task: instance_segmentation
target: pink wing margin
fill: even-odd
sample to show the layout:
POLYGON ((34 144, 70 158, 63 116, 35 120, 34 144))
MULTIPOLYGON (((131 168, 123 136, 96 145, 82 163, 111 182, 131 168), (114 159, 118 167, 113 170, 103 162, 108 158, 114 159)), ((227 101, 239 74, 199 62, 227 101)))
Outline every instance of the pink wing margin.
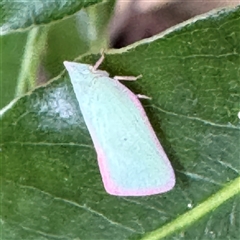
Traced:
POLYGON ((111 79, 113 81, 117 81, 117 84, 120 84, 120 88, 122 88, 126 93, 138 109, 142 118, 147 126, 159 152, 164 160, 166 165, 169 167, 169 171, 171 171, 171 180, 163 187, 143 189, 138 189, 132 190, 124 189, 114 183, 110 176, 109 170, 106 161, 106 157, 103 150, 101 149, 100 145, 97 141, 97 139, 94 135, 94 130, 90 125, 92 138, 94 139, 94 145, 97 153, 98 159, 98 163, 100 170, 103 182, 105 189, 109 194, 119 196, 145 196, 163 193, 169 191, 174 187, 175 183, 175 176, 171 165, 166 154, 165 153, 153 129, 143 108, 142 105, 137 96, 117 80, 111 79))

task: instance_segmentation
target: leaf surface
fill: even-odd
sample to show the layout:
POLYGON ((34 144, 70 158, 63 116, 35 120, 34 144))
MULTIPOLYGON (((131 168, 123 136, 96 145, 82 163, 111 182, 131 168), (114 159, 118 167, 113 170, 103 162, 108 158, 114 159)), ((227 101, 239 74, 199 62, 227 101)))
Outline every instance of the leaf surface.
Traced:
MULTIPOLYGON (((7 110, 1 111, 1 182, 2 186, 1 197, 1 221, 4 239, 79 239, 83 240, 96 239, 170 239, 237 239, 239 235, 239 159, 239 145, 240 123, 238 118, 240 94, 239 90, 240 82, 239 72, 240 52, 240 7, 204 15, 149 39, 144 40, 120 50, 106 52, 106 58, 100 69, 106 70, 112 75, 144 75, 137 82, 125 83, 133 92, 150 96, 153 100, 142 100, 143 105, 152 124, 175 170, 177 183, 173 190, 165 194, 146 197, 117 197, 108 195, 103 188, 93 145, 80 111, 67 73, 63 72, 45 86, 40 87, 9 105, 7 110)), ((94 64, 100 55, 87 55, 79 61, 94 64)))

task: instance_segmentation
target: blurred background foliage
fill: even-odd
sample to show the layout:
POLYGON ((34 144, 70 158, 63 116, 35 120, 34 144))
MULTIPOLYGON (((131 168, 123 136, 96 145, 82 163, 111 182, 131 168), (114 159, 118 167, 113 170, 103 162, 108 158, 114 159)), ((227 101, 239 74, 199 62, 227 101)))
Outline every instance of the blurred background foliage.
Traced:
POLYGON ((115 2, 114 0, 108 1, 74 1, 70 3, 66 1, 57 2, 53 1, 49 3, 40 1, 28 2, 12 2, 3 0, 0 6, 0 12, 2 19, 0 20, 1 28, 0 44, 1 44, 0 74, 1 88, 0 107, 4 107, 14 98, 23 94, 55 76, 63 69, 62 60, 71 60, 83 54, 93 52, 97 53, 102 48, 121 48, 144 38, 150 37, 168 28, 199 14, 207 12, 212 9, 227 6, 236 6, 240 1, 225 1, 211 2, 205 0, 200 2, 190 1, 171 1, 161 0, 155 1, 131 0, 127 1, 119 0, 115 2))

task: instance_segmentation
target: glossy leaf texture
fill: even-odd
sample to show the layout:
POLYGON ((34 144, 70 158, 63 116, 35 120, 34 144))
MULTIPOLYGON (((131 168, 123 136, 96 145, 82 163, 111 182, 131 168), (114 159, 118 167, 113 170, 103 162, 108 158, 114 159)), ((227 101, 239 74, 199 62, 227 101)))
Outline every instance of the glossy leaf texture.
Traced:
POLYGON ((62 62, 65 60, 71 60, 82 54, 89 52, 99 52, 99 48, 106 48, 108 43, 107 29, 108 23, 114 8, 114 1, 31 1, 16 1, 10 4, 10 1, 3 1, 1 11, 4 12, 1 16, 6 16, 1 20, 6 22, 2 23, 1 29, 4 27, 4 24, 11 25, 11 29, 5 33, 0 30, 0 44, 1 46, 0 51, 1 55, 0 62, 0 71, 2 91, 0 101, 0 108, 4 107, 13 99, 17 96, 20 96, 40 84, 55 76, 64 69, 62 62), (29 14, 34 11, 34 17, 39 20, 33 24, 28 20, 29 14), (29 23, 28 25, 22 25, 15 28, 11 24, 11 18, 14 18, 14 24, 29 23), (23 5, 21 13, 13 10, 23 5), (22 12, 30 10, 25 14, 22 12), (6 17, 9 15, 13 16, 10 18, 6 17), (56 17, 54 13, 58 14, 56 17))
MULTIPOLYGON (((83 240, 96 239, 205 239, 237 239, 239 235, 239 186, 240 182, 239 171, 239 149, 240 121, 238 117, 240 96, 240 74, 239 70, 240 54, 240 7, 233 9, 227 9, 198 17, 153 37, 119 50, 108 51, 101 69, 106 70, 112 75, 144 75, 139 81, 125 83, 133 92, 150 96, 153 100, 142 100, 143 105, 154 128, 175 170, 177 183, 173 190, 165 194, 146 197, 117 197, 108 195, 103 188, 93 145, 80 111, 67 72, 62 72, 48 84, 40 87, 10 104, 1 114, 1 182, 2 186, 1 197, 1 224, 3 239, 79 239, 83 240)), ((100 55, 88 55, 74 60, 94 64, 100 55)))
POLYGON ((1 35, 6 34, 14 30, 22 30, 26 28, 42 24, 50 23, 50 22, 58 20, 73 14, 80 10, 80 9, 103 1, 101 0, 77 0, 73 1, 63 0, 59 1, 57 0, 45 1, 41 0, 35 1, 28 0, 24 1, 15 1, 3 0, 0 4, 0 13, 1 17, 0 22, 0 29, 1 35))

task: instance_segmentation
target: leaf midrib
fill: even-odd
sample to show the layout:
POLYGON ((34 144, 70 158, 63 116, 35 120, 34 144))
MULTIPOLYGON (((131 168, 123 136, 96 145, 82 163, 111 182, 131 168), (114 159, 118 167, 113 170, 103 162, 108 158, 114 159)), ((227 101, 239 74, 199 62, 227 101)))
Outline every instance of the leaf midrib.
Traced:
POLYGON ((237 194, 240 193, 240 177, 238 177, 213 195, 193 209, 181 215, 175 219, 164 226, 159 228, 144 236, 141 240, 157 240, 161 239, 182 229, 192 224, 201 218, 205 215, 221 205, 222 204, 237 194))

